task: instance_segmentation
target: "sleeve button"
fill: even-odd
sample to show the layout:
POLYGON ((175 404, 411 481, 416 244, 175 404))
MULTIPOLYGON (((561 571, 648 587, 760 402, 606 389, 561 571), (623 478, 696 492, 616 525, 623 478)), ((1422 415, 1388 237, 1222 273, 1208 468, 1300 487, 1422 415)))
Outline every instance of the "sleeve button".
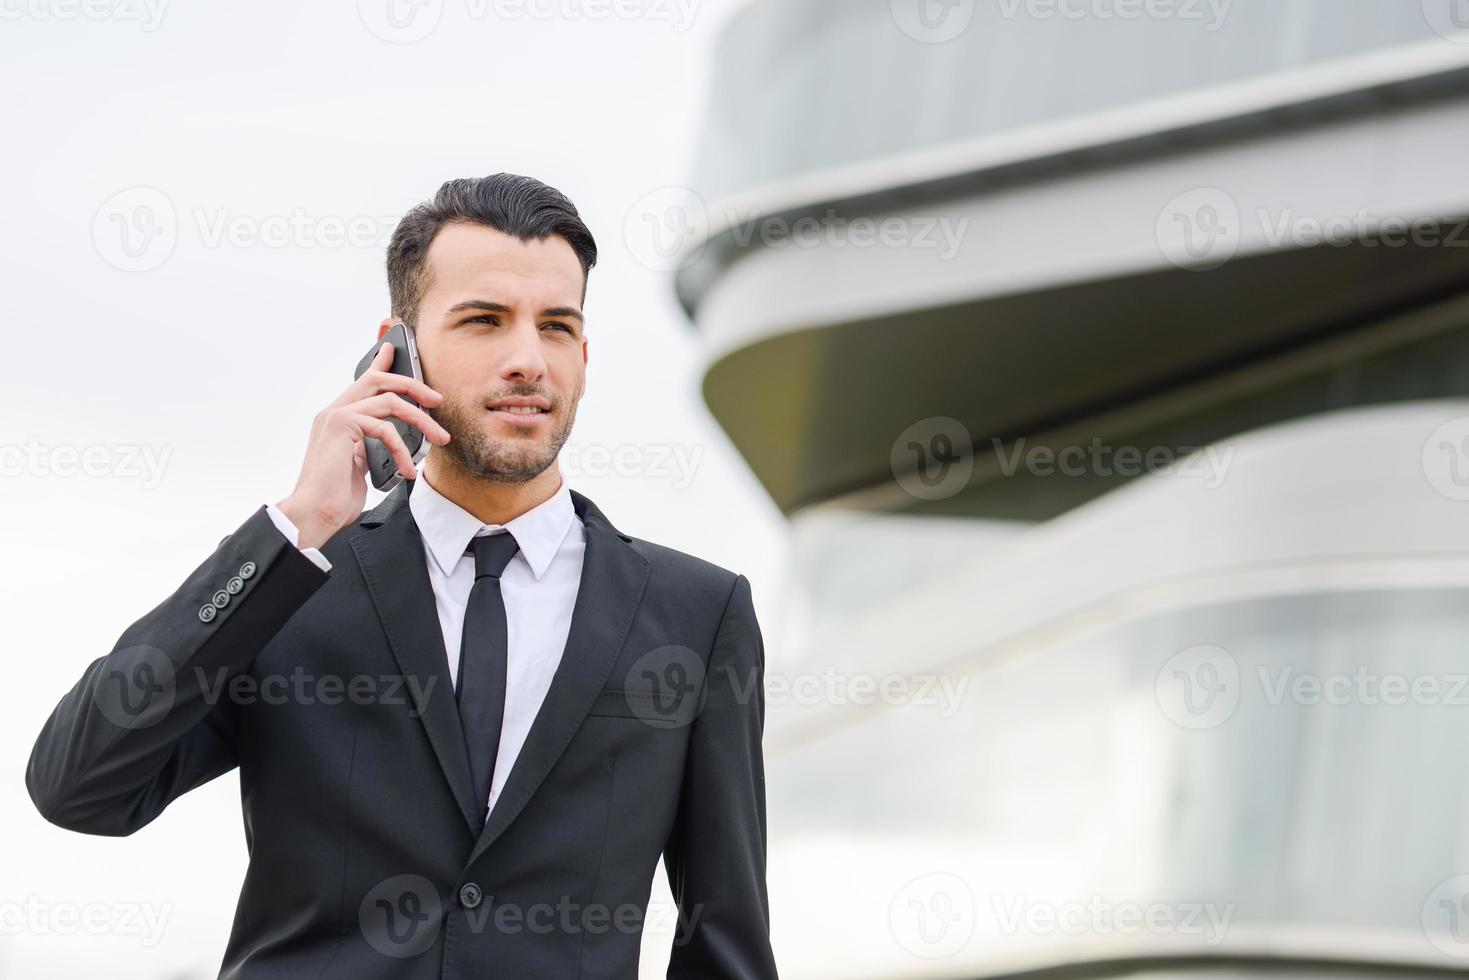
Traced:
POLYGON ((231 595, 237 595, 244 589, 244 581, 240 576, 230 578, 226 585, 226 591, 231 595))
POLYGON ((214 606, 219 609, 225 608, 228 604, 230 600, 229 593, 223 590, 215 592, 212 601, 214 606))
POLYGON ((205 604, 198 610, 198 617, 201 622, 210 623, 216 618, 217 610, 215 606, 211 604, 205 604))
POLYGON ((244 580, 248 580, 255 575, 257 568, 256 564, 250 560, 241 565, 239 572, 239 577, 244 580))

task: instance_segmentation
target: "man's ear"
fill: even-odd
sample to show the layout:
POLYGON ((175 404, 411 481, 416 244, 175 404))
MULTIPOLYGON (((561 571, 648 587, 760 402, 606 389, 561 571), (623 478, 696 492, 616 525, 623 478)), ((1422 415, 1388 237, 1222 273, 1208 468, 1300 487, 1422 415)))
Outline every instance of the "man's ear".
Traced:
POLYGON ((389 316, 381 321, 377 340, 382 340, 394 325, 399 322, 398 318, 389 316))

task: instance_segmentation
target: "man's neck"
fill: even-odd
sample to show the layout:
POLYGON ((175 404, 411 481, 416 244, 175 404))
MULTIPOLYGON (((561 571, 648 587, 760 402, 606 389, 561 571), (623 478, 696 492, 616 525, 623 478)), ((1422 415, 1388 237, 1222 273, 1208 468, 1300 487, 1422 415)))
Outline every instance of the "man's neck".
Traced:
POLYGON ((475 477, 465 472, 453 461, 431 450, 418 479, 428 479, 435 491, 488 525, 504 525, 549 499, 559 491, 562 483, 558 464, 554 463, 531 480, 519 483, 500 482, 475 477))

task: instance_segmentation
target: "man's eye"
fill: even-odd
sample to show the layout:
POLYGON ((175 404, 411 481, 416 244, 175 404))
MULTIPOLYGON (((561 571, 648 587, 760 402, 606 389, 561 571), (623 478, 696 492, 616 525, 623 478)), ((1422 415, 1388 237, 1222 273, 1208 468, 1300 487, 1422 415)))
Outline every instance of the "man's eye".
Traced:
POLYGON ((479 322, 498 323, 498 317, 490 314, 483 314, 468 319, 464 322, 479 322))
POLYGON ((562 330, 569 334, 573 332, 568 324, 557 322, 549 322, 543 325, 545 326, 562 330))

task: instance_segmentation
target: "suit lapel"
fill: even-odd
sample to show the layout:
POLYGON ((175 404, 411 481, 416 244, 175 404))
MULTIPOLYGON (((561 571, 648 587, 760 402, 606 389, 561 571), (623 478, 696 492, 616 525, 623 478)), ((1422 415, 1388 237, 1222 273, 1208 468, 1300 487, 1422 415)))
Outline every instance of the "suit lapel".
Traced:
POLYGON ((396 487, 376 508, 360 517, 360 524, 375 530, 356 536, 351 543, 400 672, 417 681, 406 686, 443 772, 473 834, 480 834, 484 800, 475 805, 468 761, 435 600, 427 574, 423 541, 407 503, 411 482, 396 487))
POLYGON ((651 564, 630 546, 630 539, 618 532, 591 501, 572 490, 573 504, 585 527, 585 550, 582 573, 565 649, 546 696, 471 856, 472 864, 515 820, 566 748, 597 697, 621 651, 647 584, 651 564))

